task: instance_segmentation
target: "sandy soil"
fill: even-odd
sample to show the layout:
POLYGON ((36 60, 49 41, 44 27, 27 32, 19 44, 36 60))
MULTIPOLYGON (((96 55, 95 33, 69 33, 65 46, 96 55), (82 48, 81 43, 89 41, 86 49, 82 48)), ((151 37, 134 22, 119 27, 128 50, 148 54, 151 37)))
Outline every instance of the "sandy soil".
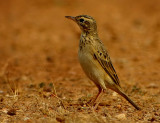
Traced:
POLYGON ((133 0, 83 0, 31 0, 1 0, 0 3, 0 122, 14 122, 18 123, 25 122, 65 122, 69 123, 110 122, 160 122, 160 61, 160 0, 133 0), (122 89, 142 108, 141 112, 136 110, 125 100, 117 94, 110 90, 108 90, 103 100, 97 110, 93 110, 90 106, 86 105, 86 102, 96 95, 98 91, 96 87, 84 74, 78 62, 77 55, 80 30, 76 24, 64 18, 64 16, 69 15, 75 16, 82 14, 86 14, 94 17, 97 21, 99 36, 107 48, 111 57, 114 66, 121 81, 122 89))

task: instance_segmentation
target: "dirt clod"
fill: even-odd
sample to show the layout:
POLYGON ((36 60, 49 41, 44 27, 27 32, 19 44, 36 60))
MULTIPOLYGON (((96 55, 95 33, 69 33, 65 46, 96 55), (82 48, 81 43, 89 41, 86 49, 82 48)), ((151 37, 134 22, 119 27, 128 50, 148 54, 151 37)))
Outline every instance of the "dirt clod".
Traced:
POLYGON ((15 109, 11 109, 6 113, 11 116, 16 115, 16 110, 15 109))

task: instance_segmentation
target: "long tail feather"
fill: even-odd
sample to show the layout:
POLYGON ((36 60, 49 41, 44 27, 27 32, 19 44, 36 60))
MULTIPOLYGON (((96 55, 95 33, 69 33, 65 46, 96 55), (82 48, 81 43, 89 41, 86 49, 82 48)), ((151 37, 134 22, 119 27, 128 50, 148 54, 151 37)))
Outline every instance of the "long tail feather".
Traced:
POLYGON ((111 89, 113 90, 119 94, 123 97, 131 104, 138 110, 141 110, 141 108, 136 105, 123 91, 119 88, 120 89, 116 88, 118 89, 111 89))

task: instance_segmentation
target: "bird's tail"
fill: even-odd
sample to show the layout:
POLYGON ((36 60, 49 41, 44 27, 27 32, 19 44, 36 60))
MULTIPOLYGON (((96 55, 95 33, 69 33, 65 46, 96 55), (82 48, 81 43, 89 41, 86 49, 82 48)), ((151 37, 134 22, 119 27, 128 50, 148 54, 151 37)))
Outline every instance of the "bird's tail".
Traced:
POLYGON ((122 88, 117 87, 119 88, 114 89, 116 88, 112 89, 113 90, 119 94, 123 97, 131 104, 138 110, 142 110, 128 97, 121 89, 122 88))

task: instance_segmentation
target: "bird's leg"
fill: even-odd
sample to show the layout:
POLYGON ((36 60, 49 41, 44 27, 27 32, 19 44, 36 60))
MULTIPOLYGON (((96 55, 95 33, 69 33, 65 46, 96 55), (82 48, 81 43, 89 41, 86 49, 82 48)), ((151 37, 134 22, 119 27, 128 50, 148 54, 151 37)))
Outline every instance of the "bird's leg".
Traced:
POLYGON ((100 94, 102 90, 99 86, 98 88, 99 90, 97 95, 95 96, 97 97, 93 97, 88 103, 91 107, 92 106, 96 103, 95 102, 100 94))
POLYGON ((97 108, 104 94, 104 90, 102 89, 101 89, 98 94, 95 100, 95 104, 94 109, 98 109, 97 108))

